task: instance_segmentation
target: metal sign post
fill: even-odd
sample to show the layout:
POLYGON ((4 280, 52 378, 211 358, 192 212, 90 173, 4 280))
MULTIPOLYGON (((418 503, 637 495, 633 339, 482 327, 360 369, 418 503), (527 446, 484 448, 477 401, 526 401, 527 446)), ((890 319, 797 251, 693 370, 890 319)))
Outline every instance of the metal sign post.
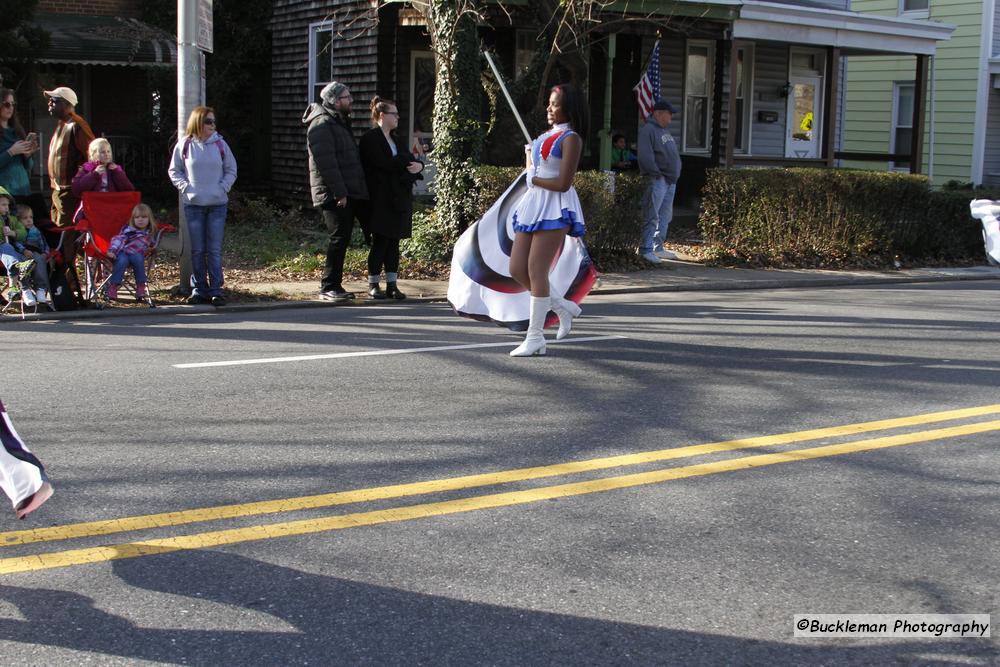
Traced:
MULTIPOLYGON (((212 52, 213 43, 212 0, 177 0, 177 51, 178 55, 177 76, 177 130, 178 143, 184 140, 187 120, 194 108, 205 104, 204 73, 204 51, 212 52)), ((178 194, 178 215, 181 245, 180 280, 179 288, 182 293, 189 293, 192 273, 190 235, 183 207, 184 203, 183 196, 178 194)))

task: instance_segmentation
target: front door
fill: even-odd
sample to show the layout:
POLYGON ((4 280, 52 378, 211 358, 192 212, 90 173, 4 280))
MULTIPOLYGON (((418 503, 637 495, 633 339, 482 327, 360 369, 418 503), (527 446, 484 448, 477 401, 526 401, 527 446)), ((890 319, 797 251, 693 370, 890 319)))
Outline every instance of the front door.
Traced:
MULTIPOLYGON (((411 56, 409 103, 409 132, 411 149, 414 141, 421 143, 426 151, 430 151, 433 146, 432 124, 436 70, 433 52, 412 51, 411 56)), ((415 193, 426 194, 434 176, 435 170, 432 158, 426 157, 423 179, 416 182, 415 193)))
POLYGON ((822 123, 822 78, 813 76, 790 76, 787 109, 786 141, 785 158, 820 158, 820 142, 822 123))

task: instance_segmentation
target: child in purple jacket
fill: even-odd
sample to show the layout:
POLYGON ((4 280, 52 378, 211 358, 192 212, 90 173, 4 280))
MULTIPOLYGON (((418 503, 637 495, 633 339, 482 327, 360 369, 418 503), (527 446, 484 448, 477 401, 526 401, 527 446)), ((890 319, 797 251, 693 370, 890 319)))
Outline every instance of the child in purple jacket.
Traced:
POLYGON ((129 223, 111 240, 107 254, 114 262, 113 270, 109 282, 108 297, 113 300, 117 299, 118 289, 123 279, 126 267, 131 265, 135 274, 136 284, 135 296, 137 300, 146 297, 147 277, 145 271, 145 259, 155 247, 155 224, 153 220, 151 208, 145 204, 138 204, 133 210, 129 223))
MULTIPOLYGON (((91 191, 102 192, 112 192, 135 191, 134 187, 122 168, 113 161, 113 155, 111 146, 108 140, 102 137, 93 140, 89 145, 88 150, 89 160, 81 166, 72 181, 72 191, 75 196, 82 197, 82 193, 91 191)), ((74 216, 74 222, 78 222, 84 217, 82 202, 74 216)))

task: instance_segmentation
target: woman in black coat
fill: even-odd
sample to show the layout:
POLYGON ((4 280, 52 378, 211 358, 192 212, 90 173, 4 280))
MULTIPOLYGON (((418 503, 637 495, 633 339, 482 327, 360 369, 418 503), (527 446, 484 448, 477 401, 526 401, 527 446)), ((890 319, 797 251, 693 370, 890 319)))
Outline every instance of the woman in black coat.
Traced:
POLYGON ((369 195, 370 208, 369 228, 372 235, 372 245, 368 256, 369 294, 374 299, 404 299, 405 295, 397 288, 397 275, 399 264, 399 240, 410 237, 412 225, 413 183, 420 178, 424 165, 413 156, 394 135, 399 122, 399 115, 395 102, 375 96, 370 105, 373 128, 362 136, 359 147, 369 195), (380 276, 383 266, 386 273, 387 287, 384 293, 380 287, 380 276))

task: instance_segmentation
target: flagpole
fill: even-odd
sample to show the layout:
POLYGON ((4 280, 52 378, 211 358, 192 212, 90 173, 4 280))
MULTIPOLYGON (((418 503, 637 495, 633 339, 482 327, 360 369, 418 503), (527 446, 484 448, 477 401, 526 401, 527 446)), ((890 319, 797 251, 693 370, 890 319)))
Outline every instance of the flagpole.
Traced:
POLYGON ((484 49, 483 53, 494 74, 516 120, 525 138, 526 143, 530 144, 532 140, 514 103, 505 85, 504 80, 494 62, 488 50, 484 49))

